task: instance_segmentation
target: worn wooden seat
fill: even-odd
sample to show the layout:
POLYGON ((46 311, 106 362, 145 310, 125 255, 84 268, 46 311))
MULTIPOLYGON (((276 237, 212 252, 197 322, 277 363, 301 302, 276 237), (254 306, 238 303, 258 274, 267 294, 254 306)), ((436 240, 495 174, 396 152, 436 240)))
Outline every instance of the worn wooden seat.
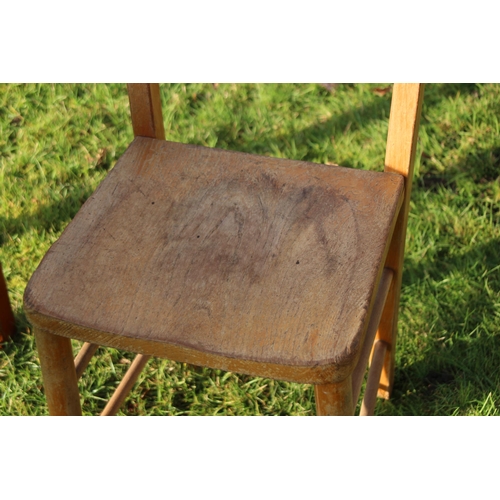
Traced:
MULTIPOLYGON (((76 380, 98 345, 111 346, 139 353, 126 378, 104 413, 115 413, 149 356, 157 356, 204 366, 293 381, 316 384, 318 414, 351 414, 381 316, 387 331, 380 330, 375 381, 370 383, 375 395, 384 363, 387 373, 381 391, 389 392, 407 205, 408 179, 388 164, 385 172, 372 172, 246 154, 164 141, 158 106, 160 97, 155 86, 131 86, 130 95, 136 137, 114 168, 48 252, 28 284, 24 300, 26 312, 35 329, 49 407, 53 414, 71 414, 81 412, 76 380), (73 365, 69 337, 87 342, 73 365), (388 293, 392 303, 383 312, 388 293)), ((407 142, 397 153, 412 165, 422 91, 419 85, 394 87, 395 98, 408 101, 396 119, 409 122, 391 133, 404 136, 407 142)))

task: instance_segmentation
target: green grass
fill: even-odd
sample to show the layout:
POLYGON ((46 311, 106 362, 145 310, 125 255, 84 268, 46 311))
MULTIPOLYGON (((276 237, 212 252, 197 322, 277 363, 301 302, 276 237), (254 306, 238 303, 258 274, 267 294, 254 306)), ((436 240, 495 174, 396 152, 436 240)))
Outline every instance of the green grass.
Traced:
MULTIPOLYGON (((376 413, 383 415, 498 415, 500 411, 500 250, 500 122, 500 84, 431 85, 426 87, 408 233, 400 315, 395 386, 392 400, 378 402, 376 413)), ((0 415, 39 415, 47 413, 38 360, 31 329, 21 306, 25 284, 47 250, 123 152, 132 138, 125 85, 29 85, 0 85, 0 257, 20 332, 0 350, 0 415)), ((167 137, 171 140, 274 156, 376 170, 382 170, 391 93, 379 97, 372 89, 385 85, 340 85, 332 94, 319 85, 174 84, 161 86, 167 137)), ((127 414, 176 415, 314 415, 313 387, 194 367, 165 360, 151 360, 121 411, 127 414)), ((85 415, 100 412, 132 359, 130 354, 111 349, 99 349, 80 384, 85 415)))

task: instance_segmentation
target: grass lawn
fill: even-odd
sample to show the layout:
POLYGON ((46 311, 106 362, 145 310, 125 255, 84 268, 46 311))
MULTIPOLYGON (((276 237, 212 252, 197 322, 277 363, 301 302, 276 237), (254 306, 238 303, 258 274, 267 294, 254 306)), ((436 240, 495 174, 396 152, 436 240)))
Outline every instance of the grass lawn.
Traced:
MULTIPOLYGON (((425 92, 408 231, 400 317, 395 384, 392 400, 377 402, 377 415, 498 415, 500 411, 500 202, 500 84, 429 84, 425 92)), ((0 415, 47 415, 39 364, 31 328, 22 309, 22 296, 28 280, 47 250, 133 139, 125 85, 0 85, 0 257, 20 333, 0 349, 0 415)), ((375 170, 383 169, 391 92, 381 91, 387 84, 342 84, 331 92, 318 84, 220 84, 162 85, 166 137, 170 140, 286 158, 375 170)), ((195 367, 166 360, 150 360, 119 414, 179 415, 313 415, 315 411, 313 387, 195 367)), ((80 382, 84 414, 100 413, 134 356, 114 349, 100 349, 80 382)))

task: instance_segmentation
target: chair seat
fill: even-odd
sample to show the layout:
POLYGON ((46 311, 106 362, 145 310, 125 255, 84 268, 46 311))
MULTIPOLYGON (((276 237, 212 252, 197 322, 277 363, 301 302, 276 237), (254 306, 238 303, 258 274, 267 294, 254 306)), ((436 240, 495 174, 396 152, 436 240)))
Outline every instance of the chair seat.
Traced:
POLYGON ((397 174, 366 171, 238 153, 147 138, 137 137, 46 255, 25 290, 25 308, 31 322, 39 329, 80 340, 222 369, 311 383, 324 383, 343 379, 356 363, 373 299, 402 197, 403 177, 397 174))

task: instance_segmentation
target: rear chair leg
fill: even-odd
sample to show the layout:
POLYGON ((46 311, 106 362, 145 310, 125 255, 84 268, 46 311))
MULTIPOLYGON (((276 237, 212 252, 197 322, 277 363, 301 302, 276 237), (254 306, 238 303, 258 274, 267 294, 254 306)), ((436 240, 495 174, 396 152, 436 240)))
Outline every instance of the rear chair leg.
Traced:
POLYGON ((320 416, 331 416, 335 415, 342 416, 352 416, 354 413, 354 409, 352 391, 352 384, 351 375, 343 381, 338 383, 315 385, 315 392, 317 415, 320 416))
POLYGON ((385 357, 388 345, 386 342, 378 340, 374 345, 373 354, 364 396, 361 407, 360 416, 373 416, 376 404, 377 394, 379 387, 382 369, 384 365, 385 357))
POLYGON ((35 329, 34 333, 40 361, 46 397, 50 415, 81 415, 81 406, 71 342, 69 338, 54 335, 42 330, 35 329))
MULTIPOLYGON (((397 335, 398 312, 401 288, 401 278, 400 273, 397 273, 390 290, 386 301, 377 333, 375 342, 379 341, 383 341, 387 344, 387 348, 380 378, 378 393, 378 397, 385 399, 389 399, 393 388, 395 369, 395 351, 397 335)), ((372 349, 372 357, 374 352, 372 349)))
POLYGON ((5 280, 3 274, 2 267, 0 263, 0 342, 8 341, 6 340, 15 333, 15 322, 11 306, 9 300, 7 288, 5 280))

